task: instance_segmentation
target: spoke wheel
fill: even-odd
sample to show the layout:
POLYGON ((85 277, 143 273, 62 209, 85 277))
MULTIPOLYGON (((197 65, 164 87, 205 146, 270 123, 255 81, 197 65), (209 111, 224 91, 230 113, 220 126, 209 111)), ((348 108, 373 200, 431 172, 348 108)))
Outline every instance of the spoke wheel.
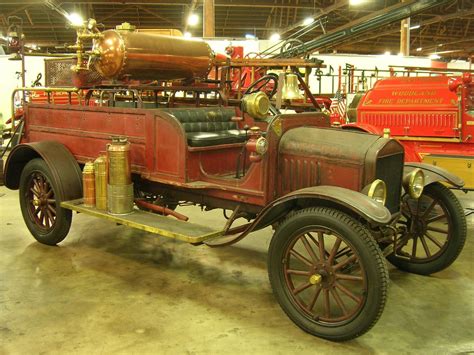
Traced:
POLYGON ((27 209, 31 220, 35 223, 37 227, 46 231, 54 227, 56 220, 56 202, 54 192, 49 181, 47 179, 41 172, 35 170, 28 178, 26 196, 25 196, 28 207, 27 209))
POLYGON ((309 333, 332 340, 347 340, 361 335, 373 326, 382 312, 385 302, 388 277, 382 254, 368 231, 362 225, 343 213, 327 208, 311 208, 295 212, 279 226, 272 240, 269 251, 269 276, 275 295, 283 309, 296 324, 309 333))
POLYGON ((457 198, 450 190, 440 183, 433 183, 425 188, 421 197, 417 200, 413 199, 406 195, 402 198, 402 216, 399 223, 404 226, 405 231, 398 239, 395 252, 388 256, 388 260, 400 269, 410 272, 426 275, 440 271, 452 264, 463 248, 467 232, 466 222, 463 210, 457 198))
POLYGON ((60 207, 60 200, 57 193, 58 189, 58 184, 52 177, 46 163, 41 159, 34 159, 27 163, 21 174, 20 183, 20 205, 23 217, 28 228, 32 234, 39 242, 50 245, 55 245, 64 239, 68 232, 70 227, 72 216, 71 211, 60 207))

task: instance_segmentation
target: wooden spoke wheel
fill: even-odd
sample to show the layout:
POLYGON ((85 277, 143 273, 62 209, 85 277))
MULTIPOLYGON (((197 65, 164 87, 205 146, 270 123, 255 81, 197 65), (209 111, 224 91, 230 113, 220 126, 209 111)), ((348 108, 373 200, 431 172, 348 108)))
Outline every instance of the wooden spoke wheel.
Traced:
POLYGON ((329 208, 310 208, 294 213, 279 226, 272 240, 269 251, 269 276, 275 295, 283 309, 296 324, 309 333, 332 340, 347 340, 361 335, 373 326, 382 312, 385 302, 388 277, 383 256, 375 241, 365 227, 345 214, 329 208))
POLYGON ((403 196, 402 215, 399 223, 405 226, 405 232, 398 238, 395 252, 387 258, 391 263, 403 270, 425 275, 441 271, 450 265, 458 256, 464 245, 467 232, 466 222, 463 210, 457 198, 450 190, 440 183, 435 183, 426 187, 421 197, 416 200, 411 198, 407 195, 403 196))
POLYGON ((30 219, 35 223, 37 227, 46 231, 47 230, 54 227, 56 220, 56 202, 54 192, 49 182, 43 174, 35 170, 28 178, 27 185, 26 198, 28 206, 28 211, 30 219))
POLYGON ((60 200, 58 196, 58 182, 53 179, 50 171, 44 160, 38 158, 28 162, 22 172, 20 180, 20 204, 23 217, 28 228, 37 241, 50 245, 55 245, 65 238, 69 230, 72 217, 71 211, 60 207, 60 200))

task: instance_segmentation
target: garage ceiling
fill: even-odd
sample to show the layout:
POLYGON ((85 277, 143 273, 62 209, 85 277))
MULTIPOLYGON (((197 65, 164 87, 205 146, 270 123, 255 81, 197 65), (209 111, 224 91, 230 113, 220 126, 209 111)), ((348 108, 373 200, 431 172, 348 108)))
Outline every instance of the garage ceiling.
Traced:
MULTIPOLYGON (((21 19, 27 43, 34 43, 51 51, 64 51, 64 44, 74 43, 75 35, 73 30, 67 28, 65 17, 59 12, 80 13, 84 18, 93 17, 107 28, 113 28, 122 22, 127 21, 140 28, 172 28, 184 30, 187 15, 192 11, 200 15, 202 21, 202 0, 141 0, 137 1, 95 0, 68 1, 54 0, 26 0, 20 1, 0 0, 0 27, 5 37, 11 15, 21 19)), ((321 16, 324 30, 328 31, 398 3, 396 0, 367 1, 359 5, 350 5, 348 0, 323 0, 319 1, 301 0, 215 0, 216 36, 228 38, 242 38, 247 34, 252 34, 261 39, 265 39, 275 32, 283 33, 283 38, 288 37, 307 16, 321 16)), ((411 30, 411 53, 415 55, 439 52, 446 57, 456 58, 460 57, 465 58, 474 53, 474 0, 457 0, 432 9, 411 19, 411 26, 421 25, 411 30)), ((342 52, 372 54, 380 54, 386 51, 399 52, 400 23, 396 23, 375 32, 364 35, 346 44, 327 49, 342 52)), ((322 34, 323 30, 320 26, 306 35, 304 39, 309 40, 322 34)), ((195 36, 202 36, 202 22, 197 27, 186 28, 195 36)))

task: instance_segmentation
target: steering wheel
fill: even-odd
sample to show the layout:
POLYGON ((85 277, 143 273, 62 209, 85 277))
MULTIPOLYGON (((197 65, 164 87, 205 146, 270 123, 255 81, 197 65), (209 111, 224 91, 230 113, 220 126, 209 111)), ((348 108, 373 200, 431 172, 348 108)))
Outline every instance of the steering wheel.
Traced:
MULTIPOLYGON (((278 87, 278 75, 273 73, 269 73, 260 78, 252 83, 246 90, 243 95, 251 94, 260 91, 264 92, 270 100, 274 96, 277 91, 278 87), (263 89, 266 87, 269 83, 273 83, 273 87, 268 95, 263 89)), ((269 112, 273 116, 280 114, 280 111, 270 102, 269 108, 269 112)))
POLYGON ((275 73, 270 73, 263 76, 257 80, 252 83, 246 90, 243 95, 250 94, 260 91, 263 91, 269 98, 270 99, 274 96, 277 91, 278 87, 278 77, 275 73), (264 89, 271 83, 273 83, 273 86, 270 91, 264 89))

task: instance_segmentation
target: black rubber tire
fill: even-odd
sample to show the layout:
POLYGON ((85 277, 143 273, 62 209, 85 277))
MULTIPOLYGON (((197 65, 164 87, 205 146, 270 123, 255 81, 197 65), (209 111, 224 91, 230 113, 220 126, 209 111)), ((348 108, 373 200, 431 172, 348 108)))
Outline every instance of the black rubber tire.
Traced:
POLYGON ((438 182, 435 182, 425 187, 423 193, 431 197, 438 198, 440 203, 444 205, 448 213, 449 221, 453 229, 453 232, 444 251, 434 260, 426 262, 413 262, 404 258, 398 257, 394 254, 390 254, 387 258, 393 265, 402 270, 412 273, 423 275, 429 275, 443 270, 451 265, 457 258, 461 252, 464 246, 467 234, 467 226, 464 211, 458 199, 449 188, 438 182))
POLYGON ((72 222, 72 211, 59 207, 61 202, 58 193, 58 186, 59 182, 53 179, 51 172, 44 160, 39 157, 28 162, 21 173, 19 191, 19 197, 21 210, 25 224, 35 239, 42 244, 51 245, 55 245, 64 240, 68 233, 72 222), (36 173, 39 173, 44 176, 51 187, 53 191, 56 209, 56 216, 55 223, 48 229, 40 228, 32 218, 28 209, 28 182, 31 176, 36 173))
POLYGON ((315 208, 307 208, 293 213, 279 225, 270 243, 268 259, 268 270, 270 282, 275 296, 283 310, 294 323, 306 332, 319 337, 334 341, 345 341, 358 337, 372 328, 382 314, 386 301, 388 286, 388 274, 384 257, 377 244, 367 229, 353 218, 335 209, 319 207, 315 208), (349 243, 359 256, 359 260, 365 271, 367 282, 367 296, 357 315, 343 324, 337 325, 327 325, 319 323, 305 314, 293 300, 285 281, 283 266, 285 252, 295 237, 311 226, 328 228, 338 233, 344 241, 349 243))

